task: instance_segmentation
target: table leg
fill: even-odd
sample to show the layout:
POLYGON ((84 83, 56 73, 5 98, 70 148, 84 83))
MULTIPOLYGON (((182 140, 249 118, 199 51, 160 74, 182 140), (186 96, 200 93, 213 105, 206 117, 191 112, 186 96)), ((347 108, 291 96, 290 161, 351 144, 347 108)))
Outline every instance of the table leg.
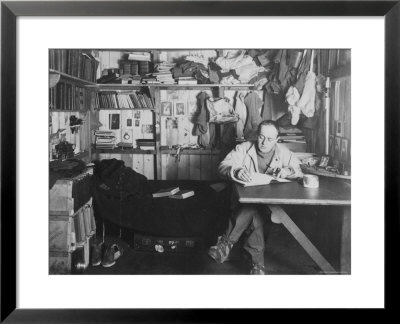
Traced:
POLYGON ((285 227, 293 236, 309 255, 316 264, 321 268, 324 273, 329 274, 335 274, 337 273, 327 260, 326 260, 312 243, 288 215, 281 207, 274 205, 273 206, 269 205, 272 214, 275 214, 275 217, 280 219, 281 222, 285 227))
POLYGON ((340 273, 345 274, 351 274, 351 217, 350 219, 351 207, 347 206, 343 208, 343 212, 341 228, 341 240, 340 263, 340 273))

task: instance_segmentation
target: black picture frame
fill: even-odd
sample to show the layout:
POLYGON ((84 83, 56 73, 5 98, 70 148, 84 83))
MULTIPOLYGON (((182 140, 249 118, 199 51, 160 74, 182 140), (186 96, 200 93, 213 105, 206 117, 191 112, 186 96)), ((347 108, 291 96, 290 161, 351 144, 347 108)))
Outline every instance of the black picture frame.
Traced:
MULTIPOLYGON (((16 69, 17 39, 16 20, 20 16, 250 16, 385 16, 385 170, 385 256, 385 309, 392 309, 396 307, 394 299, 388 298, 395 289, 398 276, 392 263, 398 254, 397 243, 390 246, 390 240, 399 236, 398 216, 400 212, 398 183, 399 175, 399 119, 400 93, 399 89, 400 25, 400 1, 256 1, 252 2, 240 1, 127 1, 120 2, 104 1, 99 2, 79 1, 64 2, 52 1, 2 1, 1 6, 1 189, 1 321, 8 323, 63 323, 152 322, 225 322, 236 316, 235 310, 228 313, 222 309, 206 313, 201 310, 168 310, 152 309, 144 310, 122 309, 17 309, 16 278, 16 183, 17 176, 16 135, 16 69)), ((253 319, 255 310, 249 310, 253 319)))

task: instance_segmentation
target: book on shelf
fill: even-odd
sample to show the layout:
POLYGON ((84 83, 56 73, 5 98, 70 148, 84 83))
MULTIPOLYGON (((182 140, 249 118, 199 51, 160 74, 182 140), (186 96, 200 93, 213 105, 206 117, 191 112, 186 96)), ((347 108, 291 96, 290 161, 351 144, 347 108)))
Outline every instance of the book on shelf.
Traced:
POLYGON ((151 61, 151 57, 149 52, 131 52, 133 53, 129 53, 128 60, 139 61, 145 61, 149 62, 151 61))
POLYGON ((238 183, 245 187, 256 186, 263 185, 267 185, 271 183, 282 183, 293 182, 289 179, 277 178, 267 174, 259 173, 251 173, 251 181, 248 182, 240 180, 234 177, 233 180, 238 183))
POLYGON ((192 190, 180 190, 175 194, 168 197, 168 198, 175 199, 185 199, 195 195, 195 192, 192 190))
POLYGON ((176 194, 180 190, 179 187, 170 187, 172 188, 161 189, 156 192, 152 194, 153 198, 166 197, 176 194))
POLYGON ((155 150, 155 146, 148 146, 143 145, 139 146, 139 149, 147 151, 150 150, 155 150))

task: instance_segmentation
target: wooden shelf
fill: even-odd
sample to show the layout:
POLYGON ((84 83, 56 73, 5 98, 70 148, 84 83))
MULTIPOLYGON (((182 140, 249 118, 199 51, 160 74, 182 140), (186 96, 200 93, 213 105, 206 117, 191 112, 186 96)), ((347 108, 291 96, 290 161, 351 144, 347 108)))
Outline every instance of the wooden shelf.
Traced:
POLYGON ((103 149, 93 148, 92 153, 105 154, 150 154, 155 155, 157 151, 153 150, 143 150, 135 148, 127 148, 123 149, 119 148, 111 149, 103 149))
POLYGON ((79 83, 83 85, 97 85, 93 82, 87 81, 74 76, 72 76, 68 74, 55 70, 51 69, 49 69, 49 73, 59 74, 61 78, 61 79, 73 81, 77 83, 79 83))
POLYGON ((57 109, 49 109, 49 111, 50 113, 55 112, 61 112, 76 113, 84 113, 88 111, 86 109, 85 111, 79 110, 73 110, 57 109))
POLYGON ((98 111, 103 110, 116 110, 114 111, 123 110, 128 110, 132 111, 139 110, 144 111, 142 110, 149 111, 155 111, 155 109, 153 108, 93 108, 98 111))
MULTIPOLYGON (((200 149, 181 149, 180 152, 180 154, 185 155, 220 155, 221 153, 221 151, 220 150, 200 149)), ((176 154, 178 149, 160 148, 161 154, 176 154)))
POLYGON ((202 89, 219 88, 239 90, 245 90, 254 88, 254 84, 234 84, 230 85, 222 84, 196 84, 192 85, 176 84, 143 84, 139 85, 125 84, 97 84, 92 86, 96 87, 100 90, 122 90, 120 89, 127 90, 134 90, 142 88, 158 88, 164 90, 191 90, 202 89))

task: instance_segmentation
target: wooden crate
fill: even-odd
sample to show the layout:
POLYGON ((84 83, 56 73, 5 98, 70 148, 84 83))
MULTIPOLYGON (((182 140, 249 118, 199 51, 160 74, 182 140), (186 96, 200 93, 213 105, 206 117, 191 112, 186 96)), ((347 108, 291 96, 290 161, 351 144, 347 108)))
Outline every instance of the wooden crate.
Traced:
POLYGON ((73 178, 57 180, 50 190, 49 197, 49 204, 50 214, 63 216, 64 215, 71 216, 84 204, 85 204, 90 197, 90 187, 91 177, 93 173, 93 168, 89 168, 77 176, 73 178))
POLYGON ((91 199, 71 216, 63 216, 50 214, 49 221, 49 272, 52 274, 62 274, 71 273, 79 268, 84 270, 89 264, 90 238, 96 233, 96 226, 93 212, 92 199, 91 199), (73 258, 74 254, 83 256, 73 258))

